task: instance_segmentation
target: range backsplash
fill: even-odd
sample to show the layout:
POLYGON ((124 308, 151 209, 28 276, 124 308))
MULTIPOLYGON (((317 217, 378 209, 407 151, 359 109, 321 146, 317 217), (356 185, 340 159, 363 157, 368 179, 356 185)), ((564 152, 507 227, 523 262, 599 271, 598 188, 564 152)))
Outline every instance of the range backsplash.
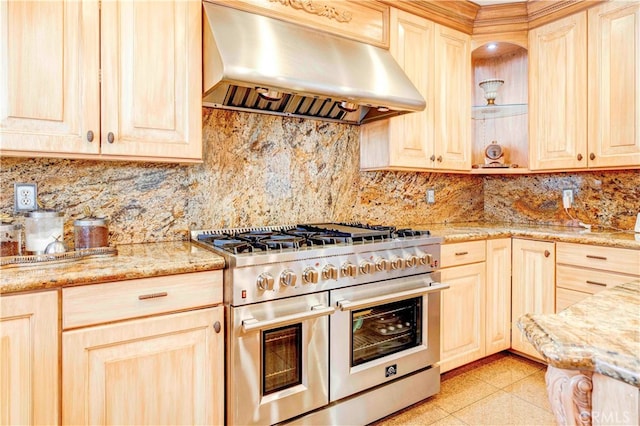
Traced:
POLYGON ((39 198, 46 207, 65 210, 65 241, 72 242, 73 220, 82 216, 84 207, 110 218, 110 242, 116 244, 186 239, 190 228, 213 228, 274 225, 328 221, 358 221, 402 225, 489 220, 493 221, 567 223, 568 218, 562 209, 558 188, 571 187, 576 188, 580 220, 631 229, 639 201, 640 174, 634 171, 541 175, 522 177, 485 177, 455 174, 359 171, 359 127, 348 125, 203 108, 204 164, 184 165, 129 162, 110 162, 56 159, 27 159, 3 157, 0 169, 0 213, 13 214, 13 182, 38 182, 39 198), (436 189, 436 204, 426 204, 425 198, 426 188, 436 189))

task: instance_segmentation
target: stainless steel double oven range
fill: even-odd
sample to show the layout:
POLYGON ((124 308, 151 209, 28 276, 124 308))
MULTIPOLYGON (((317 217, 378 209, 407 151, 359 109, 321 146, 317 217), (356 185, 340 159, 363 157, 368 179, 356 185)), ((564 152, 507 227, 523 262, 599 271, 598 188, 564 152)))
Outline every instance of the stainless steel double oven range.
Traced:
POLYGON ((295 424, 366 424, 439 392, 440 291, 448 287, 439 283, 440 239, 424 231, 358 224, 320 224, 243 229, 191 231, 192 241, 214 250, 225 257, 227 264, 224 277, 227 339, 226 366, 226 422, 231 425, 288 423, 295 424))

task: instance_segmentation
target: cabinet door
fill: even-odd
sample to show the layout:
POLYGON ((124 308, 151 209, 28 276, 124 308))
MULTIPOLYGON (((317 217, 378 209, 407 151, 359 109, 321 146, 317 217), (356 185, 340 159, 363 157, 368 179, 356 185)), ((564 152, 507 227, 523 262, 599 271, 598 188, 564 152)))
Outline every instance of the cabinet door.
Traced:
POLYGON ((0 39, 0 154, 5 155, 35 155, 62 156, 66 153, 94 154, 99 152, 100 123, 99 112, 99 17, 98 1, 83 1, 36 2, 25 0, 0 2, 0 26, 3 30, 0 39), (95 133, 91 143, 86 137, 89 131, 95 133))
POLYGON ((528 341, 516 325, 517 320, 526 313, 537 314, 553 314, 555 302, 554 297, 555 288, 554 284, 555 270, 555 243, 517 239, 512 239, 512 318, 513 322, 512 329, 512 348, 530 356, 541 359, 541 355, 537 351, 528 341))
POLYGON ((59 423, 58 373, 58 304, 57 291, 48 292, 0 297, 0 392, 2 396, 0 404, 0 424, 26 425, 30 424, 55 425, 59 423))
POLYGON ((201 123, 201 1, 102 1, 101 19, 102 31, 101 49, 102 71, 102 126, 103 136, 102 151, 103 155, 183 159, 198 159, 202 158, 201 123))
POLYGON ((487 241, 486 282, 486 355, 493 354, 511 347, 511 254, 511 238, 500 239, 487 241))
POLYGON ((638 45, 640 38, 640 2, 613 1, 588 10, 589 39, 588 44, 588 76, 589 115, 588 126, 589 148, 589 166, 594 167, 625 166, 640 166, 640 137, 638 128, 640 121, 640 66, 640 51, 638 45))
POLYGON ((529 120, 530 166, 531 170, 578 168, 587 166, 587 104, 586 81, 587 76, 586 49, 587 25, 586 12, 582 12, 529 31, 529 120))
POLYGON ((444 291, 441 298, 441 353, 440 359, 441 373, 481 358, 485 355, 485 262, 443 269, 441 269, 441 281, 450 285, 450 288, 444 291))
POLYGON ((436 24, 435 29, 435 41, 436 83, 434 88, 435 96, 435 161, 431 162, 432 166, 439 169, 470 171, 471 167, 471 45, 470 36, 455 30, 436 24))
POLYGON ((64 396, 62 407, 62 420, 64 424, 101 424, 105 425, 126 424, 148 425, 157 424, 223 424, 223 397, 224 375, 223 332, 216 333, 213 323, 223 324, 223 306, 218 307, 124 322, 64 332, 62 337, 63 357, 62 391, 64 396))
POLYGON ((427 103, 425 110, 421 112, 407 114, 390 119, 391 159, 392 164, 396 164, 408 167, 423 168, 429 167, 430 162, 429 158, 433 153, 433 125, 434 113, 433 106, 434 66, 433 55, 434 23, 411 14, 391 8, 391 26, 390 51, 427 103))

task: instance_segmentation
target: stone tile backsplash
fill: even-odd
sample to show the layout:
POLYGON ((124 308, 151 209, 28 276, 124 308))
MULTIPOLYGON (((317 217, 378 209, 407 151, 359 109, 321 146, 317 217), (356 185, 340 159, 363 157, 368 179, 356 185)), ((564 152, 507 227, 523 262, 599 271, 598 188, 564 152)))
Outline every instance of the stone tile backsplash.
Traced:
POLYGON ((482 177, 462 174, 359 171, 359 127, 348 125, 203 108, 204 163, 196 165, 2 157, 0 167, 0 213, 13 214, 13 182, 38 182, 39 198, 45 207, 65 210, 65 241, 72 242, 73 220, 82 216, 85 206, 110 218, 110 242, 116 244, 187 239, 189 229, 274 225, 330 221, 364 221, 374 223, 403 225, 484 220, 522 222, 567 223, 558 188, 571 187, 576 189, 577 217, 583 221, 631 229, 640 201, 640 174, 636 171, 600 172, 499 177, 495 176, 482 177), (426 188, 436 189, 436 204, 426 204, 425 198, 426 188))

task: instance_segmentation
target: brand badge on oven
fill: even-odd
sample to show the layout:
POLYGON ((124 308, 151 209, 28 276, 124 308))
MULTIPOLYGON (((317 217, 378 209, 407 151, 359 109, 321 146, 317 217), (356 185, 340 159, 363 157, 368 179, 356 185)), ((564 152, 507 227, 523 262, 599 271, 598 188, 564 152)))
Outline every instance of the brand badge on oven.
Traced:
POLYGON ((385 377, 389 377, 395 375, 397 372, 397 364, 395 364, 385 367, 385 377))

